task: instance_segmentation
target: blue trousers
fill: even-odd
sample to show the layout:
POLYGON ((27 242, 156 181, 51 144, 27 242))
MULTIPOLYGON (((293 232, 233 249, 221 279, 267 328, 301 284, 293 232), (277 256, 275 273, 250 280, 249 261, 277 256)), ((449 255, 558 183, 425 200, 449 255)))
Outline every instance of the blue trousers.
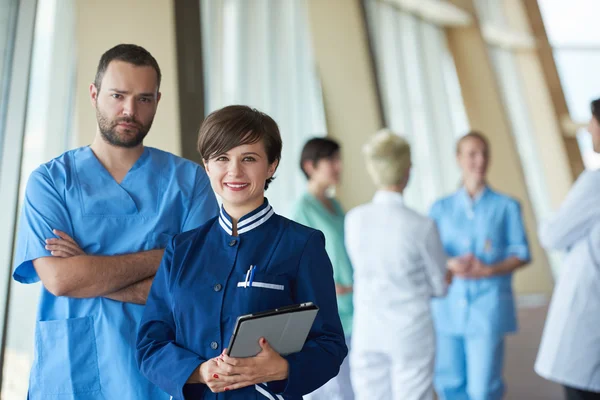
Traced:
POLYGON ((502 375, 504 359, 504 336, 456 336, 437 333, 437 348, 434 383, 439 400, 501 400, 504 393, 504 384, 502 375))

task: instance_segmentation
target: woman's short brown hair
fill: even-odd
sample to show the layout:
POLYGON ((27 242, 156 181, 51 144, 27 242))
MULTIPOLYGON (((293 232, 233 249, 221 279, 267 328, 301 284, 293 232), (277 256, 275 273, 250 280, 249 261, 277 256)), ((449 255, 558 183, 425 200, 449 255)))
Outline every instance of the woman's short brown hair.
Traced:
MULTIPOLYGON (((248 106, 240 105, 231 105, 215 111, 208 115, 200 127, 198 141, 198 150, 205 164, 210 159, 225 153, 238 146, 257 143, 263 141, 269 164, 281 160, 282 142, 277 123, 268 115, 248 106)), ((266 179, 265 186, 265 191, 274 178, 266 179)))

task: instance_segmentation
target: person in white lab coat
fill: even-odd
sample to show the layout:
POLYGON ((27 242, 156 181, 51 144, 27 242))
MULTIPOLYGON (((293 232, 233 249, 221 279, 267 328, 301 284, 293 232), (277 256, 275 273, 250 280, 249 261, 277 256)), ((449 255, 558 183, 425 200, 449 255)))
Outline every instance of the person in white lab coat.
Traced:
MULTIPOLYGON (((564 386, 567 400, 600 399, 600 170, 583 172, 577 180, 556 214, 540 226, 539 235, 542 246, 550 250, 563 250, 567 252, 562 265, 550 306, 535 367, 536 372, 541 376, 564 386)), ((592 116, 589 126, 595 153, 600 153, 600 98, 592 102, 592 116)))
POLYGON ((390 131, 384 130, 374 136, 364 149, 368 171, 378 188, 372 202, 356 207, 347 214, 345 226, 346 247, 354 268, 355 311, 353 324, 352 349, 350 358, 352 383, 357 400, 433 400, 433 381, 435 350, 435 337, 430 305, 431 296, 443 296, 447 289, 446 256, 434 221, 408 208, 403 202, 402 194, 408 182, 411 163, 410 148, 405 140, 390 131))

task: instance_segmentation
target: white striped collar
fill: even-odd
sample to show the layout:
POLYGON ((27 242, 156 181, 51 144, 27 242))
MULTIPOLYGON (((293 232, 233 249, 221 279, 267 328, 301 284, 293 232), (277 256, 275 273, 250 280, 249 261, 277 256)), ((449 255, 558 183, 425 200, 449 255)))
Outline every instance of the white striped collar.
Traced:
MULTIPOLYGON (((237 228, 237 234, 240 235, 256 228, 268 221, 274 214, 274 211, 266 199, 262 205, 253 211, 245 215, 238 221, 237 228)), ((233 227, 231 218, 222 205, 219 217, 219 223, 221 227, 227 234, 231 235, 233 234, 232 227, 233 227)))

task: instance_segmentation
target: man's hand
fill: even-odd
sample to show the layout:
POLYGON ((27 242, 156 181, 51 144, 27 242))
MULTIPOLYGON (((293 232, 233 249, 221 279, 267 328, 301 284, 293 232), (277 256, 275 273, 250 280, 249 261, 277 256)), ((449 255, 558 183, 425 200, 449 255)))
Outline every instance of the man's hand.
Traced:
POLYGON ((52 294, 58 297, 64 296, 78 298, 104 297, 126 303, 145 304, 157 269, 164 253, 162 249, 115 256, 101 256, 87 255, 81 248, 74 239, 64 232, 59 230, 52 230, 59 237, 46 239, 46 249, 51 251, 51 257, 41 257, 33 261, 34 267, 44 285, 52 294))
POLYGON ((201 381, 207 384, 211 391, 216 392, 233 390, 257 384, 286 379, 289 373, 289 363, 275 351, 263 337, 259 342, 262 350, 257 356, 246 358, 234 358, 227 356, 225 350, 221 356, 203 363, 200 368, 201 381))
POLYGON ((46 244, 45 248, 50 251, 52 256, 65 258, 70 257, 86 254, 72 238, 64 232, 54 229, 53 233, 57 235, 60 238, 50 238, 46 239, 46 244))

